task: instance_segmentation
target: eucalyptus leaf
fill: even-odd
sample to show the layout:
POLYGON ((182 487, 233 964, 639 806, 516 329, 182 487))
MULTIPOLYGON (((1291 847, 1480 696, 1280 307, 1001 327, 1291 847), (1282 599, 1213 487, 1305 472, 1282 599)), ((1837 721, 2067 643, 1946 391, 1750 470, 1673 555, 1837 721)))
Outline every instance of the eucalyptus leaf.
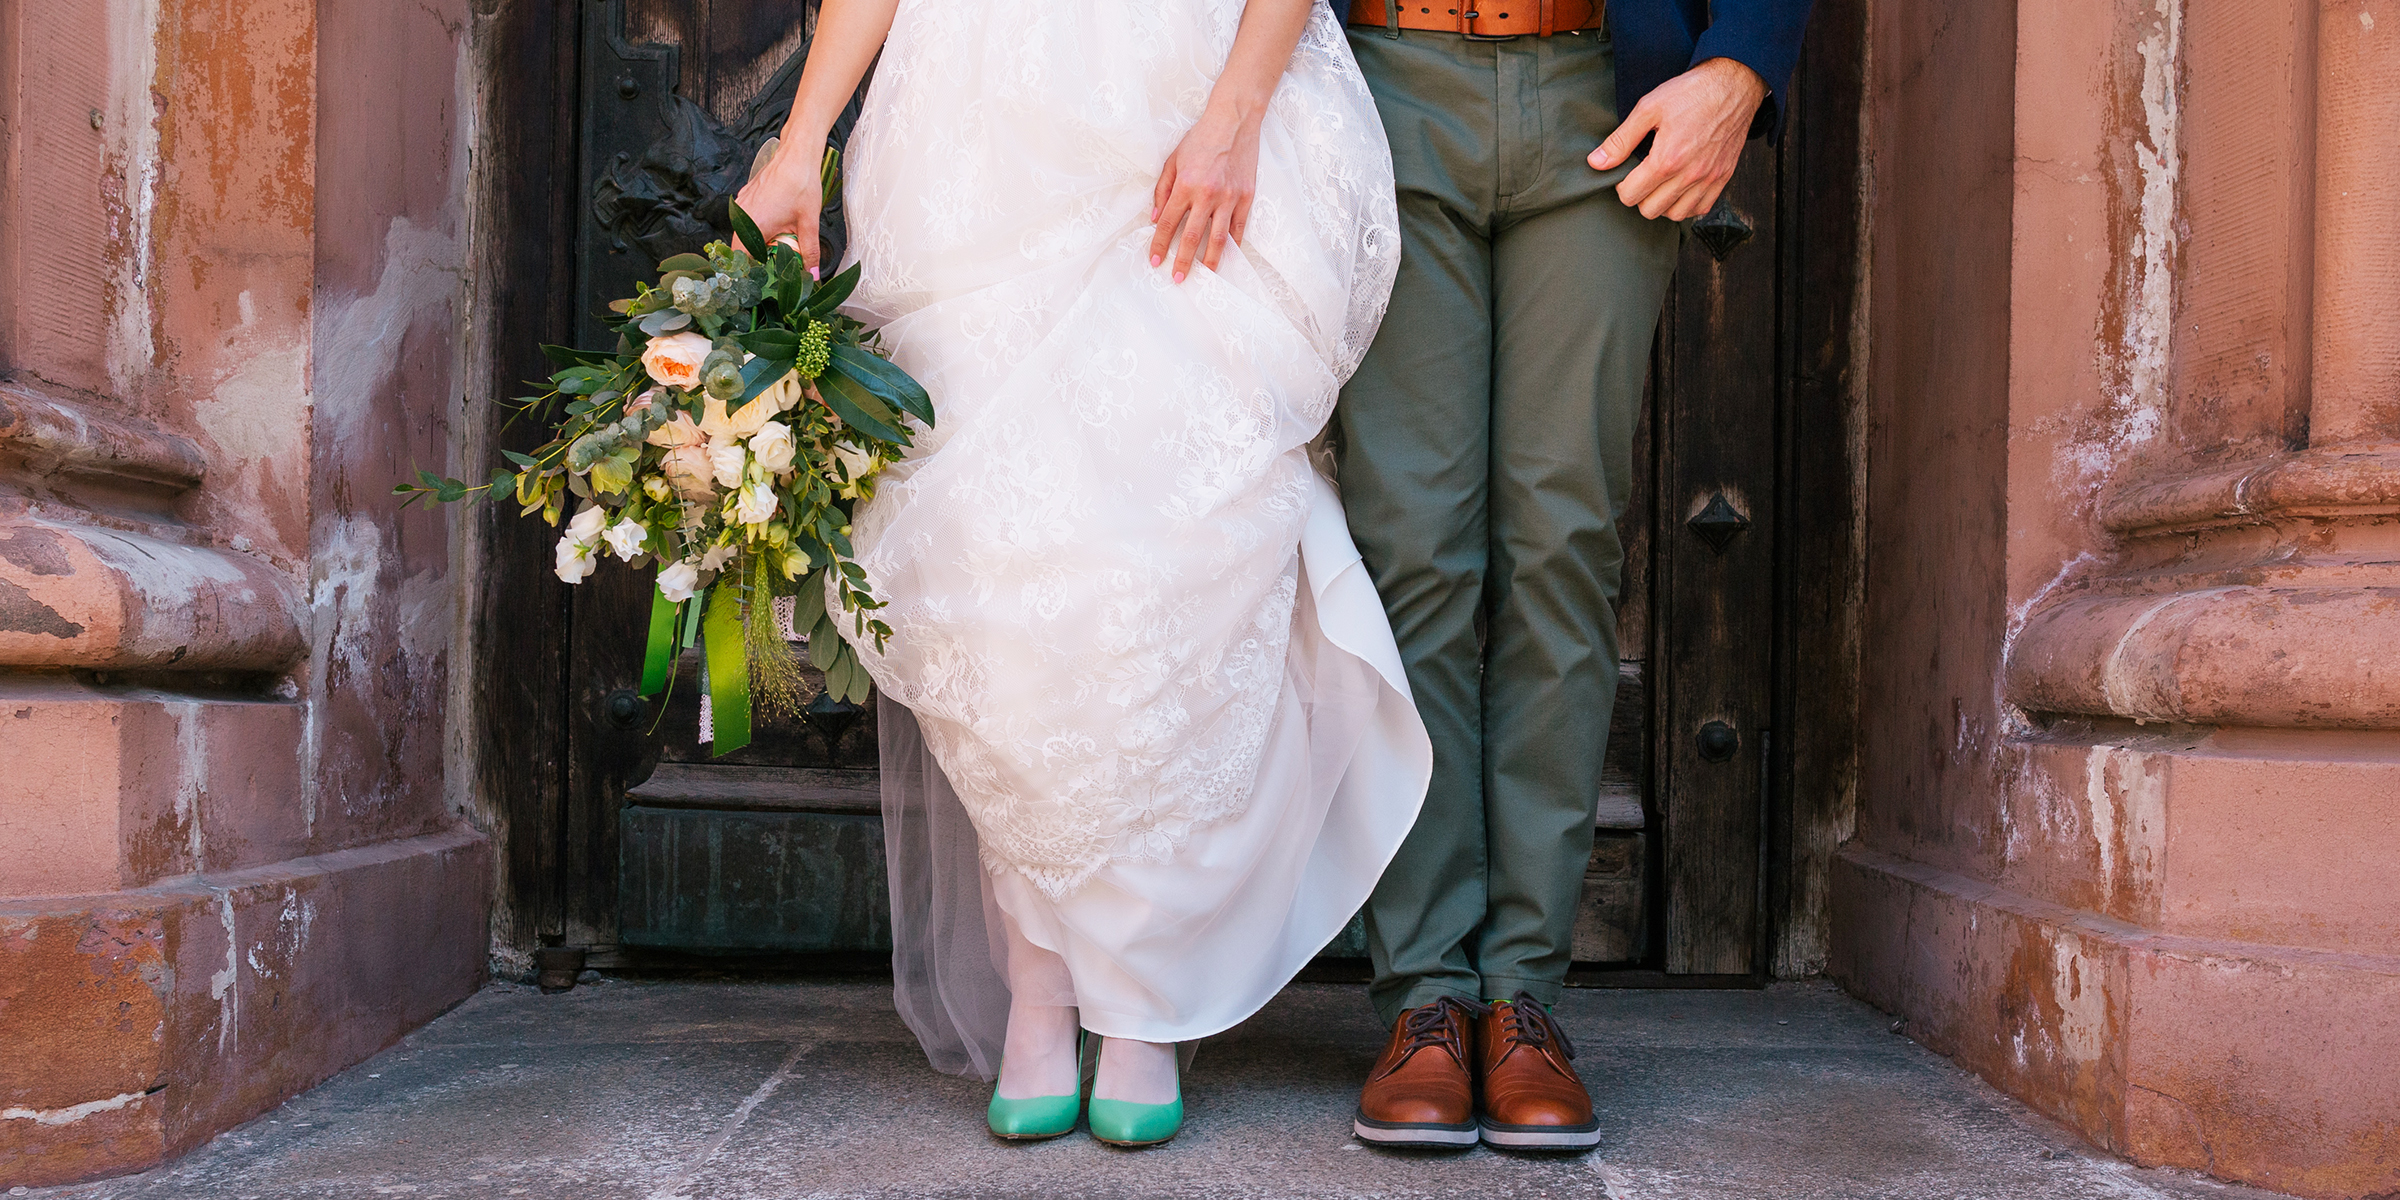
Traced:
POLYGON ((705 275, 714 272, 714 267, 708 258, 701 254, 688 252, 669 257, 658 264, 659 273, 663 276, 679 272, 690 271, 705 275))

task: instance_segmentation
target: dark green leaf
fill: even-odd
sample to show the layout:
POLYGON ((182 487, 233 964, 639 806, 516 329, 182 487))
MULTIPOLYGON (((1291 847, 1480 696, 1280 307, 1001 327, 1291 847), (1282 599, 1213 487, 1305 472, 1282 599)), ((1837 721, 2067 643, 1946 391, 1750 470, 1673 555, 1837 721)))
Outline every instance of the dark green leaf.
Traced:
POLYGON ((929 395, 921 385, 889 361, 865 349, 852 345, 837 345, 832 348, 833 366, 857 379, 877 395, 930 427, 934 424, 935 414, 929 395))
POLYGON ((789 361, 775 359, 760 355, 741 368, 743 390, 737 399, 727 406, 728 417, 736 413, 788 373, 791 368, 789 361))
POLYGON ((745 350, 762 358, 770 358, 786 363, 796 359, 803 335, 786 329, 770 327, 741 335, 736 339, 745 350))
POLYGON ((495 496, 512 493, 515 487, 517 476, 513 473, 501 468, 494 468, 486 484, 489 495, 495 496))
POLYGON ((532 456, 509 450, 502 450, 503 455, 508 461, 517 466, 530 469, 538 466, 539 460, 532 456))
POLYGON ((754 259, 765 259, 769 252, 769 246, 761 231, 754 221, 737 203, 728 201, 732 226, 741 244, 754 259))
POLYGON ((615 366, 616 355, 603 352, 582 350, 564 346, 544 344, 540 348, 543 354, 553 363, 562 368, 593 366, 615 366))
POLYGON ((804 310, 807 315, 813 318, 821 319, 829 315, 851 294, 858 282, 860 274, 860 264, 854 265, 817 287, 806 303, 804 310))
POLYGON ((820 391, 833 411, 848 425, 870 436, 905 446, 911 443, 910 435, 901 428, 897 413, 845 372, 828 371, 816 381, 820 391))

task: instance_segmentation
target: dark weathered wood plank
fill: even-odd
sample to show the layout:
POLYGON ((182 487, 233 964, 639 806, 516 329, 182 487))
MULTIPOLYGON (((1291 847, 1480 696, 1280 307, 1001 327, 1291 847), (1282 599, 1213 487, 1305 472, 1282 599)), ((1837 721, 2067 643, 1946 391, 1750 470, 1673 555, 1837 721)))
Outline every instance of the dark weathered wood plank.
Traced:
POLYGON ((648 807, 703 808, 748 811, 881 812, 879 771, 662 762, 645 780, 627 791, 628 802, 648 807))
POLYGON ((1659 425, 1658 569, 1662 630, 1659 761, 1665 821, 1665 969, 1671 974, 1739 974, 1757 970, 1764 741, 1770 717, 1774 577, 1778 177, 1775 149, 1753 143, 1727 194, 1756 231, 1752 240, 1718 264, 1694 238, 1687 238, 1665 339, 1665 374, 1656 415, 1659 425), (1687 526, 1720 493, 1751 523, 1719 549, 1687 526), (1701 733, 1713 721, 1734 729, 1739 742, 1722 762, 1703 756, 1701 733))
MULTIPOLYGON (((502 0, 477 6, 477 42, 488 48, 483 83, 493 115, 477 157, 507 166, 480 174, 483 205, 507 218, 484 223, 472 258, 481 265, 482 311, 488 314, 492 366, 467 397, 469 437, 483 461, 462 464, 462 473, 477 477, 502 464, 501 449, 530 449, 544 437, 526 423, 504 430, 487 400, 521 394, 521 381, 548 373, 537 345, 572 337, 574 193, 576 173, 575 89, 578 7, 543 0, 502 0)), ((566 590, 547 570, 549 531, 502 503, 465 510, 478 539, 471 606, 472 729, 476 748, 473 786, 491 820, 498 865, 494 942, 504 955, 524 953, 562 932, 559 856, 564 797, 566 590)))
POLYGON ((1778 737, 1771 817, 1768 892, 1771 968, 1780 977, 1822 973, 1828 948, 1827 874, 1856 804, 1864 563, 1858 504, 1864 440, 1863 405, 1858 402, 1854 331, 1862 232, 1860 110, 1864 95, 1866 0, 1817 0, 1796 84, 1785 158, 1786 226, 1794 231, 1786 256, 1787 324, 1781 478, 1777 718, 1778 737))

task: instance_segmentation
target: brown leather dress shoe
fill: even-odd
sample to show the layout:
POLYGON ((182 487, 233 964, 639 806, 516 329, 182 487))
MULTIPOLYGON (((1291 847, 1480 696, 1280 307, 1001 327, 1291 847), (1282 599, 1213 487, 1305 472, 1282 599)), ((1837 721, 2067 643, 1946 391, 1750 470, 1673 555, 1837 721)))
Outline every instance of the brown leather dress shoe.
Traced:
POLYGON ((1474 1100, 1473 1051, 1474 1020, 1488 1012, 1483 1005, 1452 996, 1404 1011, 1363 1089, 1354 1123, 1354 1134, 1364 1141, 1387 1147, 1463 1149, 1475 1145, 1480 1137, 1474 1100))
POLYGON ((1487 1008, 1479 1030, 1480 1054, 1481 1140, 1497 1148, 1580 1151, 1599 1145, 1600 1131, 1588 1090, 1570 1062, 1575 1052, 1544 1005, 1522 990, 1511 1000, 1487 1008))

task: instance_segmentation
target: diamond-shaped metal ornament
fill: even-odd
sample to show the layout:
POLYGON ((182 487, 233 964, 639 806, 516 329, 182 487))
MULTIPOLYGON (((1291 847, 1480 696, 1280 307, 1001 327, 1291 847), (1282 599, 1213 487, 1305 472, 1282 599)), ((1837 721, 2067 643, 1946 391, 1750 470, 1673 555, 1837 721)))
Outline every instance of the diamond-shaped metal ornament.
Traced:
POLYGON ((1723 492, 1719 490, 1700 512, 1687 521, 1687 527, 1709 544, 1715 552, 1722 554, 1732 539, 1748 529, 1752 521, 1734 506, 1723 492))
POLYGON ((1721 196, 1712 210, 1691 222, 1690 230, 1717 262, 1723 262, 1736 249, 1754 236, 1755 230, 1749 221, 1731 205, 1729 197, 1721 196))

